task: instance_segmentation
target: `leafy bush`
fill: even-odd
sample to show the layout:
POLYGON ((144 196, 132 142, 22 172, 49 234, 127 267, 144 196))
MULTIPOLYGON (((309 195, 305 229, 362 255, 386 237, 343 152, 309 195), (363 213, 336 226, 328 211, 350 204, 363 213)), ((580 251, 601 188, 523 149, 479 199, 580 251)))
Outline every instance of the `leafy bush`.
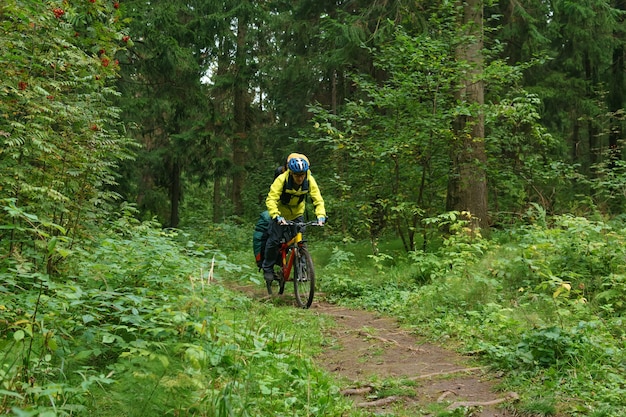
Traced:
POLYGON ((356 298, 363 296, 369 290, 369 284, 361 280, 350 278, 345 275, 339 275, 325 275, 323 285, 323 289, 329 300, 356 298))
POLYGON ((528 413, 545 413, 566 412, 570 415, 591 415, 616 417, 626 413, 623 402, 626 362, 623 321, 624 301, 624 258, 626 230, 616 219, 612 223, 569 216, 546 217, 545 212, 529 211, 526 224, 507 230, 505 235, 494 232, 490 241, 465 231, 453 216, 445 215, 429 221, 451 227, 436 252, 415 252, 402 259, 395 259, 395 266, 379 270, 363 263, 342 268, 341 281, 328 288, 334 300, 390 313, 413 326, 418 326, 421 334, 479 357, 485 364, 506 372, 501 389, 527 393, 517 408, 528 413))
POLYGON ((92 415, 96 416, 191 415, 342 415, 346 408, 331 380, 314 366, 309 357, 315 334, 312 330, 304 341, 300 328, 315 328, 303 311, 288 311, 280 321, 270 307, 257 304, 216 284, 221 275, 242 269, 230 263, 220 251, 183 240, 177 230, 164 231, 152 222, 140 222, 134 219, 131 211, 126 211, 101 234, 95 237, 90 247, 76 248, 68 264, 68 276, 51 278, 32 269, 28 262, 16 263, 0 274, 4 284, 0 286, 2 319, 0 323, 0 411, 17 415, 92 415))

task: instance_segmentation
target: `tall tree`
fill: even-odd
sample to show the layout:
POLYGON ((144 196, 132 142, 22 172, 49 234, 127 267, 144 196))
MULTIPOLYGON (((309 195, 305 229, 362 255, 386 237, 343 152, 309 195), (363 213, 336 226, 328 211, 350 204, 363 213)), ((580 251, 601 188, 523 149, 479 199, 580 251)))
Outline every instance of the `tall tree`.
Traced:
POLYGON ((624 78, 625 64, 625 31, 623 26, 625 21, 624 16, 626 12, 626 0, 614 0, 614 5, 615 9, 621 12, 617 20, 617 24, 613 30, 615 42, 612 55, 612 62, 609 80, 609 90, 608 103, 609 111, 612 113, 609 137, 609 149, 611 153, 610 157, 615 160, 621 159, 621 154, 620 143, 623 139, 624 128, 623 124, 624 118, 624 106, 626 99, 624 78))
MULTIPOLYGON (((114 57, 117 50, 125 47, 124 30, 120 23, 120 13, 113 2, 97 3, 67 0, 54 7, 37 0, 6 0, 0 6, 0 183, 0 239, 3 253, 29 253, 21 259, 47 259, 52 246, 43 243, 52 238, 80 240, 87 227, 102 214, 107 205, 116 195, 107 191, 116 181, 115 170, 118 162, 131 157, 130 140, 120 134, 119 109, 112 104, 116 91, 110 87, 119 69, 114 57)), ((46 262, 49 273, 53 264, 46 262)))
POLYGON ((183 193, 183 175, 188 168, 194 153, 200 152, 200 131, 204 126, 209 113, 201 81, 204 71, 202 49, 208 42, 204 25, 204 2, 151 2, 136 0, 121 3, 123 12, 131 19, 130 34, 131 49, 129 54, 120 57, 123 70, 119 86, 123 94, 124 115, 138 141, 144 145, 138 163, 134 168, 139 185, 135 196, 127 195, 128 200, 136 200, 144 211, 158 216, 165 225, 177 228, 179 220, 179 206, 183 193), (166 206, 163 200, 170 201, 166 206))
POLYGON ((472 226, 488 230, 489 223, 487 201, 486 161, 484 121, 483 47, 483 0, 478 0, 459 1, 459 9, 462 10, 460 21, 464 39, 457 45, 456 56, 458 61, 465 64, 464 78, 457 96, 462 110, 455 120, 454 128, 456 135, 451 152, 452 172, 448 180, 447 209, 470 212, 472 226))
POLYGON ((234 214, 238 216, 245 214, 248 203, 246 196, 246 182, 250 168, 261 158, 251 158, 252 140, 259 128, 258 124, 265 118, 259 115, 265 113, 261 108, 265 103, 263 99, 264 92, 260 80, 259 67, 264 58, 260 54, 268 43, 266 39, 268 12, 265 7, 272 7, 264 2, 226 0, 213 3, 215 7, 206 15, 210 41, 205 48, 204 53, 207 57, 207 67, 211 69, 207 75, 207 82, 209 86, 209 95, 213 103, 213 113, 215 120, 211 127, 216 138, 223 140, 218 148, 219 154, 213 180, 214 219, 234 214))
MULTIPOLYGON (((623 12, 619 10, 624 6, 620 1, 598 0, 570 1, 562 0, 547 2, 532 0, 525 0, 517 2, 500 1, 499 6, 505 17, 502 41, 507 42, 502 56, 507 58, 521 56, 521 61, 536 59, 535 64, 525 70, 524 85, 542 101, 541 121, 556 140, 564 143, 568 152, 560 156, 568 163, 573 162, 578 172, 592 181, 575 181, 575 192, 558 194, 563 205, 578 204, 578 194, 588 194, 593 192, 588 186, 595 181, 597 188, 600 174, 608 173, 606 155, 620 155, 621 122, 623 103, 623 12)), ((551 206, 556 206, 560 202, 555 198, 541 200, 551 206)), ((603 181, 605 185, 614 181, 603 181)))
POLYGON ((383 225, 392 225, 407 251, 415 251, 423 218, 437 215, 445 205, 440 190, 445 187, 445 182, 454 105, 453 94, 457 82, 454 58, 445 39, 434 40, 426 33, 411 37, 402 27, 396 27, 394 38, 379 48, 374 58, 374 66, 386 75, 384 80, 362 77, 355 80, 362 96, 367 95, 367 99, 350 101, 337 117, 317 109, 320 139, 331 146, 340 157, 340 164, 347 167, 343 193, 347 202, 336 202, 345 206, 346 218, 353 223, 355 218, 366 216, 360 222, 374 239, 383 225))
MULTIPOLYGON (((248 122, 250 111, 249 91, 250 87, 248 78, 250 73, 248 58, 248 41, 247 36, 249 21, 247 14, 248 8, 241 6, 242 13, 238 15, 236 20, 237 24, 235 59, 233 69, 235 74, 234 81, 234 104, 233 108, 234 116, 234 133, 232 138, 233 160, 234 171, 233 176, 232 199, 234 206, 234 215, 244 215, 243 191, 245 178, 245 166, 247 158, 247 148, 244 144, 248 136, 249 127, 248 122)), ((248 0, 243 4, 248 5, 248 0)))

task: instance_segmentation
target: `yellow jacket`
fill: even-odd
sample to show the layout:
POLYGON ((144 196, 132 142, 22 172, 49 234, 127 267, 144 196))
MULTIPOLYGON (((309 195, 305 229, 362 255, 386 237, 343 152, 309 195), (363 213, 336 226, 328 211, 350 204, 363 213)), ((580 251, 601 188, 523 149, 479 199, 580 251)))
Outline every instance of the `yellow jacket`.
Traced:
POLYGON ((315 214, 317 218, 322 217, 326 217, 324 202, 319 188, 315 180, 309 171, 307 171, 307 176, 304 182, 298 189, 293 189, 296 185, 290 177, 290 172, 286 171, 275 179, 271 186, 266 199, 266 205, 271 218, 274 219, 279 216, 283 217, 287 220, 293 220, 298 217, 303 215, 305 211, 305 200, 306 194, 309 194, 315 209, 315 214))

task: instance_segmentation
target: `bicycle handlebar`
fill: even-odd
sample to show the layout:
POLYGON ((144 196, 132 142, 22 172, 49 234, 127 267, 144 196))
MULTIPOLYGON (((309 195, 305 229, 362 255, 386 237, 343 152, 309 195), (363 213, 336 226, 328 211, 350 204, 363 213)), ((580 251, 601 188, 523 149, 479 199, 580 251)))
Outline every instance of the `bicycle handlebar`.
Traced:
POLYGON ((324 225, 325 224, 320 224, 316 221, 304 222, 298 222, 290 221, 286 220, 284 225, 279 223, 280 226, 319 226, 323 227, 324 225))

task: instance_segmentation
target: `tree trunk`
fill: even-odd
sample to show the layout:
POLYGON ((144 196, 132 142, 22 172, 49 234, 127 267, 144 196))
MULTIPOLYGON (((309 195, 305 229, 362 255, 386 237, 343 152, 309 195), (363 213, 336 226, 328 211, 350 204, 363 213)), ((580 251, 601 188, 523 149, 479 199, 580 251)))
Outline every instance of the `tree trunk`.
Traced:
MULTIPOLYGON (((617 113, 623 109, 624 99, 624 44, 623 33, 616 31, 614 35, 617 42, 613 50, 612 61, 611 82, 609 90, 609 110, 612 114, 609 138, 609 157, 611 161, 611 166, 616 161, 621 159, 621 151, 619 147, 619 141, 622 137, 623 129, 623 115, 617 113)), ((614 7, 621 11, 626 11, 626 0, 615 0, 614 7)), ((619 17, 621 23, 625 18, 619 17)))
POLYGON ((246 44, 247 22, 245 18, 242 17, 238 19, 237 35, 237 46, 235 62, 235 72, 236 76, 234 88, 234 113, 235 127, 236 131, 232 139, 233 163, 233 181, 232 196, 234 215, 244 215, 243 192, 246 171, 245 166, 246 156, 247 126, 247 117, 248 111, 247 100, 248 78, 245 74, 247 73, 246 54, 246 44))
POLYGON ((613 55, 612 82, 613 86, 610 90, 609 105, 610 112, 614 115, 611 119, 611 128, 609 138, 609 145, 611 152, 611 157, 617 160, 620 159, 620 151, 618 147, 618 141, 622 136, 623 124, 622 120, 623 116, 620 117, 617 112, 623 109, 624 93, 624 45, 621 43, 614 48, 613 55))
POLYGON ((457 97, 461 101, 467 103, 468 107, 472 109, 471 115, 459 115, 455 123, 456 142, 452 149, 452 173, 449 179, 447 205, 448 210, 466 211, 470 213, 471 227, 488 231, 487 191, 485 166, 486 162, 486 154, 484 138, 484 86, 481 77, 483 69, 483 59, 482 55, 483 41, 483 0, 469 0, 462 3, 463 16, 461 20, 464 33, 469 41, 460 44, 456 51, 456 56, 459 61, 467 63, 469 67, 457 97))
POLYGON ((178 227, 180 218, 179 217, 179 206, 181 198, 181 186, 182 188, 181 179, 181 167, 179 163, 173 160, 171 170, 170 199, 171 203, 170 216, 169 227, 175 228, 178 227))
MULTIPOLYGON (((585 168, 589 172, 589 168, 598 162, 601 147, 598 136, 597 121, 592 118, 591 117, 587 124, 588 143, 588 147, 589 158, 588 162, 589 166, 585 168)), ((597 72, 594 67, 592 62, 587 53, 586 52, 583 61, 585 74, 585 78, 587 82, 587 93, 590 98, 593 98, 595 94, 594 91, 597 87, 598 81, 597 72)))
POLYGON ((212 218, 213 223, 219 223, 223 221, 222 209, 221 200, 222 187, 221 185, 222 181, 222 177, 215 176, 213 179, 213 194, 212 205, 213 209, 212 218))
MULTIPOLYGON (((224 210, 222 202, 223 198, 222 184, 223 180, 222 170, 217 168, 214 169, 213 184, 212 213, 212 219, 213 223, 219 223, 224 220, 223 215, 224 210)), ((217 145, 215 152, 215 160, 220 160, 223 155, 222 145, 217 145)))

